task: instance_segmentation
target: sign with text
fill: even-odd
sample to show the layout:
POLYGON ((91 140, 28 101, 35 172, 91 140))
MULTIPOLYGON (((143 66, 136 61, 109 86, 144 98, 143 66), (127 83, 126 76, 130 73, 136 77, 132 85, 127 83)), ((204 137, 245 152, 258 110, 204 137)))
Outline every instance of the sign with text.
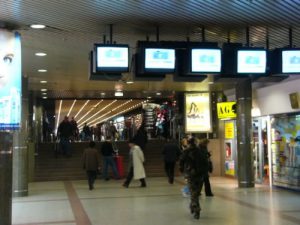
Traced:
POLYGON ((219 102, 221 103, 217 103, 217 110, 218 118, 221 119, 225 119, 236 118, 236 102, 219 102))
POLYGON ((186 93, 185 96, 185 132, 200 133, 204 133, 211 132, 212 130, 211 120, 210 99, 210 94, 208 93, 186 93))
POLYGON ((0 55, 1 59, 0 64, 0 130, 14 130, 20 128, 21 116, 21 42, 19 33, 10 32, 0 29, 0 55))
POLYGON ((234 124, 234 122, 232 121, 230 122, 226 122, 225 125, 225 139, 233 139, 235 135, 234 124))

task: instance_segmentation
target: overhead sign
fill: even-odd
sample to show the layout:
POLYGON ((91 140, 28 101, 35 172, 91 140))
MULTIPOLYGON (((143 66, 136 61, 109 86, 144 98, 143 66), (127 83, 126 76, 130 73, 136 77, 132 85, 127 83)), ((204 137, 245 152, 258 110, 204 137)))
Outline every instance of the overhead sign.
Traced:
POLYGON ((190 94, 186 93, 185 96, 185 132, 200 133, 205 133, 210 132, 212 131, 211 120, 210 99, 210 97, 209 93, 196 93, 190 94))
POLYGON ((236 102, 220 102, 222 103, 217 103, 217 110, 218 118, 221 119, 225 119, 236 118, 236 102))
POLYGON ((0 94, 0 130, 14 130, 20 128, 21 116, 21 43, 19 34, 0 29, 0 94))

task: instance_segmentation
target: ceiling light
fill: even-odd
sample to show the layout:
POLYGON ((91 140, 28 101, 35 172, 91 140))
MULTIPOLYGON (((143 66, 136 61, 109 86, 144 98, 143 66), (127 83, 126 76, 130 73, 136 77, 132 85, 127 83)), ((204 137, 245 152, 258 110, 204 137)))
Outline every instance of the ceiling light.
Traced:
POLYGON ((41 89, 42 93, 43 92, 47 91, 47 89, 41 89))
POLYGON ((45 80, 41 80, 40 83, 47 83, 47 81, 45 80))
POLYGON ((116 91, 114 95, 117 97, 122 97, 123 96, 123 92, 119 91, 116 91))
POLYGON ((29 26, 32 28, 35 29, 43 29, 47 26, 40 24, 33 24, 29 26))
POLYGON ((149 96, 146 98, 150 99, 153 97, 149 96))
POLYGON ((107 94, 105 92, 101 92, 102 97, 103 96, 107 94))
POLYGON ((157 92, 156 95, 160 96, 162 94, 159 92, 157 92))
POLYGON ((127 81, 126 80, 126 84, 131 84, 135 83, 131 80, 127 81))
POLYGON ((37 71, 43 73, 48 71, 45 69, 40 69, 37 71))
POLYGON ((34 54, 37 56, 42 56, 40 57, 45 56, 47 55, 47 54, 43 52, 38 52, 34 54))
POLYGON ((47 99, 47 96, 44 96, 41 98, 46 99, 47 99))
POLYGON ((46 92, 42 92, 42 95, 47 95, 47 93, 46 92))

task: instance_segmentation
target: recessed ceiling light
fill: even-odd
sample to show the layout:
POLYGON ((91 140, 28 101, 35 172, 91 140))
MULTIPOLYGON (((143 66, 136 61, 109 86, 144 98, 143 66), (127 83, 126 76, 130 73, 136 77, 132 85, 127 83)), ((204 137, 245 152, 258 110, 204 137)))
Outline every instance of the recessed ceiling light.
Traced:
POLYGON ((119 91, 116 91, 115 94, 116 97, 122 97, 123 96, 123 92, 119 91))
POLYGON ((38 52, 34 54, 37 56, 42 56, 40 57, 45 56, 47 55, 47 54, 43 52, 38 52))
POLYGON ((40 69, 37 71, 43 73, 48 71, 45 69, 40 69))
POLYGON ((42 92, 42 95, 47 95, 47 93, 46 92, 42 92))
POLYGON ((47 89, 41 89, 42 93, 43 92, 47 91, 47 89))
POLYGON ((47 96, 44 96, 41 98, 46 99, 47 99, 47 96))
POLYGON ((41 80, 40 83, 47 83, 47 81, 45 80, 41 80))
POLYGON ((33 24, 29 26, 32 28, 35 29, 43 29, 47 26, 40 24, 33 24))
POLYGON ((153 97, 149 96, 146 98, 150 99, 153 97))
POLYGON ((159 92, 157 92, 156 95, 160 96, 162 94, 159 92))

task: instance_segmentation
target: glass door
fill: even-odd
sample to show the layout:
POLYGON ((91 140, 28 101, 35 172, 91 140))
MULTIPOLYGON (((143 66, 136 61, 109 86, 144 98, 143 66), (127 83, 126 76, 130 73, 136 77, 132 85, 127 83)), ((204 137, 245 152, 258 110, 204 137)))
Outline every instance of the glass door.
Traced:
POLYGON ((252 123, 252 129, 253 157, 254 172, 255 180, 256 183, 263 183, 267 181, 268 180, 269 170, 268 161, 267 132, 267 122, 266 118, 262 117, 258 117, 260 118, 253 118, 252 123))

